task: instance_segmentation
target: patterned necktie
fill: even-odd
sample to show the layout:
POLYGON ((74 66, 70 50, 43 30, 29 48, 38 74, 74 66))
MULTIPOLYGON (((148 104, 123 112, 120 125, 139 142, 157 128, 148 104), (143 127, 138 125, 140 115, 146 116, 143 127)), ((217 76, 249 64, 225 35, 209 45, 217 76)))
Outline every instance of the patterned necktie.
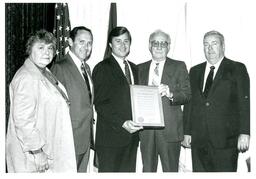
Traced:
POLYGON ((129 71, 129 66, 126 60, 123 60, 123 62, 125 66, 125 75, 129 84, 132 84, 131 80, 130 69, 129 71))
POLYGON ((155 67, 154 71, 157 76, 159 76, 159 63, 156 63, 156 67, 155 67))
POLYGON ((158 86, 159 84, 159 63, 156 63, 156 65, 154 69, 154 73, 152 81, 152 85, 154 86, 158 86))
POLYGON ((86 83, 87 89, 89 93, 90 102, 92 98, 92 95, 89 82, 88 76, 86 70, 85 64, 83 63, 82 62, 81 69, 82 73, 86 83))
POLYGON ((214 71, 215 67, 213 66, 211 66, 210 69, 210 71, 207 77, 207 78, 205 86, 203 93, 205 97, 207 97, 213 82, 214 71))

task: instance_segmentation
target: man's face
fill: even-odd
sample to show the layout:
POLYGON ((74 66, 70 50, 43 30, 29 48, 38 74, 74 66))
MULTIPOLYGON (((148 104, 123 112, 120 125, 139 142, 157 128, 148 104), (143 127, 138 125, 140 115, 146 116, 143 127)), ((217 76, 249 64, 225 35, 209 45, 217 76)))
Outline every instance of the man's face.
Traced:
POLYGON ((75 36, 74 42, 70 37, 69 42, 70 47, 71 45, 71 50, 81 61, 86 60, 88 59, 91 53, 92 49, 92 42, 93 44, 91 33, 85 30, 79 30, 77 33, 76 38, 75 36))
POLYGON ((168 53, 170 48, 170 44, 168 43, 167 38, 165 35, 161 34, 155 34, 157 35, 153 36, 149 45, 149 49, 151 53, 153 59, 157 61, 161 61, 165 59, 166 59, 168 53))
POLYGON ((208 62, 213 65, 215 64, 224 57, 224 44, 222 44, 222 43, 219 36, 217 35, 212 35, 205 37, 204 42, 204 50, 205 56, 208 62))
POLYGON ((129 38, 128 33, 125 33, 121 35, 116 37, 113 37, 111 43, 109 44, 112 49, 112 53, 118 57, 122 58, 126 57, 129 53, 130 51, 130 47, 131 43, 129 38))

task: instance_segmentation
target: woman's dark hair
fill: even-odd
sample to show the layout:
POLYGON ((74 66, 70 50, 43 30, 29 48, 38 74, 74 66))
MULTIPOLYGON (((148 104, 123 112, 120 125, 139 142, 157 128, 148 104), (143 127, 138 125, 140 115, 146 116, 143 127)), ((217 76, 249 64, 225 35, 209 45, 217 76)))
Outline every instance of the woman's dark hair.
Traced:
POLYGON ((56 39, 52 33, 47 31, 43 29, 42 29, 36 32, 32 35, 31 35, 26 44, 26 54, 29 56, 31 53, 32 46, 37 42, 43 42, 47 44, 53 44, 54 53, 56 50, 56 39))

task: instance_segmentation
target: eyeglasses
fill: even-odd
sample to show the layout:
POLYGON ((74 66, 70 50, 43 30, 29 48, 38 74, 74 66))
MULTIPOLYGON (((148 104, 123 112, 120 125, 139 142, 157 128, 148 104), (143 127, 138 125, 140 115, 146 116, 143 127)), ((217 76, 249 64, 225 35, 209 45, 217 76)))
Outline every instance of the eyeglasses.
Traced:
POLYGON ((152 47, 159 48, 157 47, 166 48, 168 47, 168 42, 164 41, 166 42, 152 41, 151 43, 152 47))

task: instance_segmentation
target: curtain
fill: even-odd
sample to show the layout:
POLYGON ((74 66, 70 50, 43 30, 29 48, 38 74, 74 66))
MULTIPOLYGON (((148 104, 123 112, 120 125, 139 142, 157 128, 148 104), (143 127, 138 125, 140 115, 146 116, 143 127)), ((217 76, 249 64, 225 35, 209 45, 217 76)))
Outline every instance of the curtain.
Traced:
POLYGON ((6 126, 8 121, 10 100, 9 99, 9 85, 15 73, 20 67, 24 62, 26 57, 25 54, 25 45, 28 38, 31 33, 43 28, 51 32, 53 31, 54 17, 54 9, 55 3, 6 3, 5 6, 5 62, 6 94, 6 126))

